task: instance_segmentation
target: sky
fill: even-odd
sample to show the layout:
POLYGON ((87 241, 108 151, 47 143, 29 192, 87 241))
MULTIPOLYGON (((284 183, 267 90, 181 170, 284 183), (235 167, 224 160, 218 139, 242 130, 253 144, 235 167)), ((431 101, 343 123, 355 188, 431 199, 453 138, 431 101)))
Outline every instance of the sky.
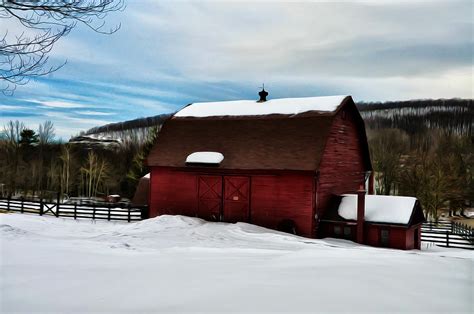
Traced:
MULTIPOLYGON (((0 95, 0 127, 10 120, 20 120, 33 129, 48 119, 54 123, 58 137, 67 140, 70 136, 98 125, 173 112, 192 102, 246 99, 256 99, 263 82, 270 98, 340 95, 352 95, 355 101, 380 101, 437 98, 472 98, 473 84, 473 1, 242 1, 177 1, 127 0, 125 10, 111 14, 106 18, 107 26, 121 25, 120 30, 112 35, 97 34, 81 24, 56 44, 50 55, 51 65, 68 61, 64 67, 50 75, 38 78, 23 86, 19 86, 12 96, 0 95)), ((0 30, 19 27, 7 19, 0 19, 0 30)))

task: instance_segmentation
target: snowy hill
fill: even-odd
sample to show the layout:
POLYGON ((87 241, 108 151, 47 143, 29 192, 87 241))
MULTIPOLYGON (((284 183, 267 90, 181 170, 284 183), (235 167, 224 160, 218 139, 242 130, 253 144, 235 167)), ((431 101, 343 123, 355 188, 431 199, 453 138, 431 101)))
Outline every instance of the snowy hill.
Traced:
POLYGON ((83 221, 15 214, 0 214, 1 259, 0 264, 0 312, 128 312, 132 313, 143 312, 321 312, 347 311, 370 312, 468 312, 472 310, 473 258, 471 251, 432 249, 425 251, 402 251, 371 248, 340 240, 313 240, 290 235, 243 223, 231 224, 206 222, 200 219, 177 216, 163 216, 131 224, 83 221))

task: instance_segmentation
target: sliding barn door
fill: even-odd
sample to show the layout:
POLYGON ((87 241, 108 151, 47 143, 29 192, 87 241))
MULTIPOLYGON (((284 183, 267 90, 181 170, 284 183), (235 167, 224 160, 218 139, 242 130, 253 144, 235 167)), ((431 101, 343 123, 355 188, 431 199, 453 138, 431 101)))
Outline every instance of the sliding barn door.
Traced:
POLYGON ((250 181, 249 177, 226 176, 224 179, 224 221, 229 222, 249 222, 250 188, 250 181))
POLYGON ((203 219, 210 221, 219 221, 222 209, 222 176, 199 176, 198 187, 198 211, 197 216, 203 219))

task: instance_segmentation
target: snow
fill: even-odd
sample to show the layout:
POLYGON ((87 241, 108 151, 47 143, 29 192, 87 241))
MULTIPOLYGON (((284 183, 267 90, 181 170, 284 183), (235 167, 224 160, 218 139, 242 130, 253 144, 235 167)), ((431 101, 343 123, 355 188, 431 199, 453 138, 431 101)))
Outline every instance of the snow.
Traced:
POLYGON ((0 228, 2 243, 1 279, 2 312, 17 311, 46 311, 69 312, 78 311, 165 312, 282 311, 289 312, 318 310, 329 311, 371 310, 376 311, 463 311, 469 308, 469 287, 472 282, 466 275, 472 261, 461 251, 453 250, 457 258, 439 258, 446 255, 446 250, 424 253, 403 252, 362 247, 348 242, 332 240, 325 241, 304 239, 245 224, 207 223, 199 219, 174 216, 165 216, 133 224, 94 223, 22 215, 2 215, 0 228), (412 290, 406 288, 407 279, 416 274, 417 281, 412 290), (424 295, 431 302, 419 302, 424 295), (44 283, 48 283, 48 293, 44 293, 44 283), (367 280, 357 281, 363 275, 367 276, 367 280))
MULTIPOLYGON (((411 216, 416 200, 414 197, 394 196, 378 195, 365 195, 365 220, 371 222, 403 224, 407 224, 411 216)), ((349 220, 357 220, 357 195, 345 194, 343 197, 338 209, 338 214, 342 217, 349 220)))
POLYGON ((93 312, 125 313, 244 312, 292 313, 303 312, 406 312, 447 313, 468 312, 472 309, 473 259, 471 251, 436 248, 425 251, 402 251, 361 246, 348 241, 331 239, 315 240, 290 235, 247 224, 208 223, 200 219, 180 216, 163 216, 131 224, 67 219, 16 214, 0 214, 0 313, 23 312, 27 313, 40 312, 76 313, 93 312))
POLYGON ((216 164, 220 164, 224 158, 223 154, 222 154, 218 152, 194 152, 187 156, 186 161, 186 163, 199 163, 216 164))
POLYGON ((347 96, 326 96, 322 97, 288 98, 267 100, 266 102, 258 102, 254 100, 241 100, 235 101, 213 102, 194 103, 184 108, 175 114, 175 117, 199 117, 222 116, 246 116, 259 115, 282 114, 293 115, 311 111, 334 112, 347 96))
POLYGON ((147 173, 147 174, 143 176, 143 178, 150 179, 150 173, 147 173))

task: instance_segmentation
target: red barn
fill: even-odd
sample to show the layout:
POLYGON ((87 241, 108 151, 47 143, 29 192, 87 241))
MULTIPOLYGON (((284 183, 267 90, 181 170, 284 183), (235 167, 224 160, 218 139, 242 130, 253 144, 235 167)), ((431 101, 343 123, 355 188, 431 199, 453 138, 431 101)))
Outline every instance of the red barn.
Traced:
POLYGON ((332 198, 336 195, 356 192, 361 184, 365 184, 372 169, 363 120, 350 96, 337 96, 265 100, 266 92, 262 91, 260 101, 236 101, 190 104, 164 123, 154 146, 146 161, 151 170, 150 201, 150 217, 165 214, 176 214, 200 217, 209 221, 246 222, 274 229, 293 232, 306 237, 317 237, 320 219, 329 207, 332 198))

